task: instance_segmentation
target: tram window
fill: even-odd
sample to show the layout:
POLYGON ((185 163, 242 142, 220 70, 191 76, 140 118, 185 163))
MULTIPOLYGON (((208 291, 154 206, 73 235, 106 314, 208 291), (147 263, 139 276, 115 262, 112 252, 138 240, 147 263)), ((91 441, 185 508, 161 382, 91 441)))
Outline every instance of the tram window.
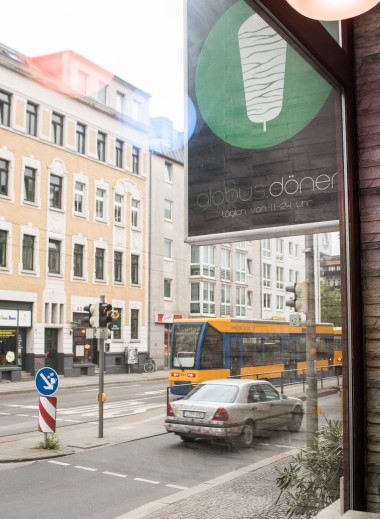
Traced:
POLYGON ((264 363, 269 365, 272 364, 276 364, 281 363, 281 338, 269 337, 264 339, 264 363))
POLYGON ((216 330, 214 328, 208 327, 202 347, 201 364, 201 369, 212 369, 219 368, 223 365, 222 342, 222 337, 220 333, 216 330))
POLYGON ((253 337, 243 337, 242 342, 242 353, 243 357, 242 362, 242 366, 249 366, 256 365, 260 363, 262 359, 262 350, 261 337, 253 337))

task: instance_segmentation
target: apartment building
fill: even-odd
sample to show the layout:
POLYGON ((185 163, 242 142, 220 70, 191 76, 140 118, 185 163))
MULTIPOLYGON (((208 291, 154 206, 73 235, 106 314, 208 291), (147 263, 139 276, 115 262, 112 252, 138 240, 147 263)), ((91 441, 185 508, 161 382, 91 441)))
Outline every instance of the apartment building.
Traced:
POLYGON ((82 320, 86 313, 84 306, 99 301, 101 296, 116 309, 119 317, 113 324, 112 337, 107 342, 106 369, 110 372, 125 369, 125 351, 132 344, 141 352, 147 351, 146 283, 144 278, 147 268, 147 220, 149 156, 149 95, 71 51, 32 59, 4 46, 0 46, 0 329, 0 367, 3 377, 17 379, 20 369, 33 373, 44 365, 53 367, 66 376, 93 374, 98 358, 96 340, 88 338, 82 320))

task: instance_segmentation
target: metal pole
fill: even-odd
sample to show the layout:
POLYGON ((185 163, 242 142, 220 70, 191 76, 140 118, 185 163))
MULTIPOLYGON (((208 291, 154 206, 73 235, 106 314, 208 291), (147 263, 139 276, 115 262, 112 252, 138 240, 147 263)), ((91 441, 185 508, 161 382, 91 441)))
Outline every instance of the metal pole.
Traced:
POLYGON ((315 310, 315 282, 314 259, 314 235, 310 234, 305 237, 305 276, 308 283, 308 312, 306 318, 306 415, 306 442, 309 447, 314 440, 318 427, 318 417, 317 410, 318 402, 317 387, 316 364, 317 355, 316 354, 316 333, 315 310))
MULTIPOLYGON (((98 351, 99 373, 99 383, 98 402, 99 410, 98 437, 103 439, 103 403, 104 381, 104 337, 101 332, 100 328, 96 331, 100 334, 98 340, 98 351)), ((100 296, 100 302, 105 303, 105 295, 100 296)))

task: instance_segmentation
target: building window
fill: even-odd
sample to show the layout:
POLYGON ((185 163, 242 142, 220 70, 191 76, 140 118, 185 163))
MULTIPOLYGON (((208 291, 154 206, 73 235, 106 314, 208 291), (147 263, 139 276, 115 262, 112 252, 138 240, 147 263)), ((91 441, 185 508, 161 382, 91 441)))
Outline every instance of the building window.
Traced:
POLYGON ((116 193, 115 192, 114 205, 114 219, 115 223, 122 223, 123 219, 123 206, 124 198, 123 196, 116 193))
POLYGON ((131 284, 135 285, 139 284, 139 256, 137 255, 132 254, 131 257, 131 284))
POLYGON ((171 259, 172 257, 172 240, 168 239, 164 239, 164 258, 167 259, 171 259))
POLYGON ((104 268, 105 254, 105 250, 101 248, 96 248, 95 255, 95 278, 99 280, 104 280, 104 268))
POLYGON ((201 313, 207 315, 215 315, 215 284, 207 282, 202 282, 198 283, 191 283, 191 292, 190 313, 197 314, 201 313))
POLYGON ((269 239, 265 239, 263 240, 262 241, 262 255, 267 258, 271 257, 271 240, 269 239))
POLYGON ((245 288, 241 287, 236 287, 236 306, 235 304, 236 312, 236 317, 245 317, 246 315, 246 292, 245 288))
POLYGON ((270 310, 271 308, 271 294, 268 294, 264 293, 263 296, 263 308, 266 310, 270 310))
POLYGON ((283 311, 284 309, 284 296, 279 295, 278 294, 276 298, 277 304, 277 310, 283 311))
POLYGON ((26 130, 28 134, 32 136, 36 136, 37 134, 37 105, 34 104, 30 102, 27 102, 26 111, 26 130))
POLYGON ((284 240, 282 239, 276 239, 276 259, 279 261, 283 261, 284 259, 284 240))
POLYGON ((113 339, 116 340, 121 340, 122 338, 122 325, 121 327, 122 319, 122 309, 120 308, 114 308, 114 312, 119 314, 117 318, 113 320, 112 327, 113 339))
POLYGON ((9 194, 9 162, 3 159, 0 159, 0 195, 8 196, 9 194))
POLYGON ((74 209, 75 213, 83 214, 84 212, 84 202, 85 184, 77 181, 75 182, 74 201, 74 209))
POLYGON ((49 273, 59 274, 60 272, 60 256, 61 242, 57 240, 55 240, 49 239, 48 262, 48 267, 49 273))
POLYGON ((87 94, 87 90, 88 74, 82 70, 78 70, 76 80, 77 78, 77 88, 79 92, 85 95, 87 94))
POLYGON ((6 267, 7 257, 7 235, 8 235, 7 231, 1 230, 0 231, 0 267, 6 267))
POLYGON ((131 202, 131 226, 137 228, 139 227, 140 217, 139 218, 140 210, 140 203, 138 200, 132 199, 131 202))
POLYGON ((139 163, 140 151, 137 147, 133 147, 132 150, 132 172, 138 174, 139 174, 139 163))
POLYGON ((270 288, 271 286, 271 265, 267 263, 263 263, 263 287, 270 288))
POLYGON ((284 268, 282 267, 276 267, 276 288, 282 290, 284 287, 284 268))
POLYGON ((164 217, 167 221, 168 220, 172 221, 172 216, 173 202, 169 200, 164 200, 164 217))
POLYGON ((166 182, 172 183, 172 170, 173 166, 171 163, 167 162, 165 162, 164 177, 166 182))
POLYGON ((36 177, 36 170, 32 168, 26 166, 24 172, 24 201, 30 202, 34 203, 35 201, 36 177))
POLYGON ((102 133, 103 132, 98 132, 97 137, 97 152, 98 160, 102 161, 103 162, 105 161, 106 149, 106 134, 102 133))
POLYGON ((236 282, 245 283, 246 279, 246 255, 237 252, 236 257, 236 282))
POLYGON ((122 282, 122 252, 118 251, 114 251, 114 281, 117 282, 122 282))
POLYGON ((205 246, 193 245, 191 248, 191 258, 190 275, 202 275, 210 277, 215 277, 215 246, 205 246))
POLYGON ((120 92, 116 92, 116 111, 123 114, 125 113, 125 96, 124 94, 120 92))
POLYGON ((141 103, 135 100, 133 100, 132 107, 132 116, 134 120, 139 121, 140 121, 141 115, 141 103))
POLYGON ((172 297, 172 280, 167 278, 165 278, 164 281, 164 298, 167 299, 171 299, 172 297))
POLYGON ((81 154, 85 154, 85 139, 86 129, 85 125, 81 124, 82 123, 77 123, 76 130, 76 151, 81 154))
POLYGON ((35 237, 31 235, 23 234, 22 254, 22 258, 23 270, 27 270, 34 271, 34 245, 35 237))
POLYGON ((83 277, 84 252, 84 246, 80 244, 74 244, 73 264, 74 276, 77 277, 83 277))
POLYGON ((221 251, 221 280, 226 281, 231 281, 231 251, 227 249, 222 248, 221 251))
POLYGON ((221 297, 220 316, 223 317, 227 317, 231 315, 231 289, 230 285, 221 284, 221 297))
POLYGON ((103 83, 104 82, 99 82, 98 95, 98 101, 103 104, 107 104, 108 87, 107 84, 103 83))
POLYGON ((58 208, 61 209, 62 207, 62 178, 59 176, 52 174, 50 176, 50 207, 54 208, 58 208))
POLYGON ((123 141, 116 139, 115 150, 115 155, 116 167, 122 168, 123 166, 123 149, 124 145, 123 141))
POLYGON ((96 190, 96 218, 99 219, 104 219, 105 211, 104 212, 105 198, 105 190, 98 188, 96 190))
POLYGON ((132 309, 131 312, 131 339, 136 340, 139 338, 138 328, 139 322, 139 310, 135 309, 132 309))
POLYGON ((0 91, 0 125, 7 126, 11 125, 10 124, 10 113, 11 99, 11 95, 3 91, 0 91))
POLYGON ((62 115, 53 112, 52 117, 52 136, 53 142, 54 144, 62 146, 63 144, 63 123, 64 119, 62 115))

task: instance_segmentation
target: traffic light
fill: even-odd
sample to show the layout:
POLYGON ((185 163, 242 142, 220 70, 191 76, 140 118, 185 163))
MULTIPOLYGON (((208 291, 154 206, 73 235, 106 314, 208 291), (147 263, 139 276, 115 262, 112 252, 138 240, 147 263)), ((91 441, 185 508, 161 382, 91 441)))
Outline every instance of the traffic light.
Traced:
POLYGON ((293 297, 285 301, 286 306, 293 308, 298 312, 304 312, 306 315, 308 312, 308 283, 309 282, 305 281, 301 283, 293 283, 285 285, 285 291, 291 294, 293 297))
POLYGON ((85 316, 82 320, 83 323, 87 323, 90 327, 97 328, 99 327, 99 309, 97 304, 90 304, 85 306, 84 305, 84 310, 89 313, 88 314, 86 318, 85 316))
POLYGON ((99 303, 99 327, 102 328, 106 328, 112 321, 112 315, 111 317, 112 310, 112 306, 111 304, 103 303, 99 303))

